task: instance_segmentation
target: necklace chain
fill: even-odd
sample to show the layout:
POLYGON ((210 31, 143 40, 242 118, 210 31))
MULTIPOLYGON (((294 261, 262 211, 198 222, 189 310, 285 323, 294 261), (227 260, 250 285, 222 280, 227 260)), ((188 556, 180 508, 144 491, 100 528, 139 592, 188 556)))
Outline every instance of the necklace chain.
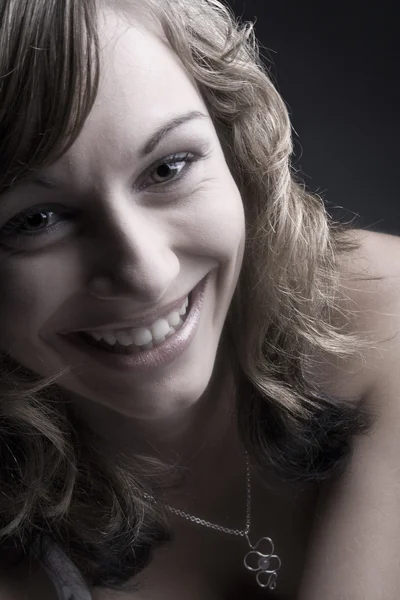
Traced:
POLYGON ((146 497, 156 504, 157 502, 170 512, 184 519, 205 527, 211 529, 232 535, 245 538, 250 549, 246 554, 243 561, 246 569, 252 572, 256 575, 256 582, 261 588, 273 590, 276 586, 277 572, 281 566, 281 561, 278 555, 275 554, 274 545, 272 539, 268 537, 262 537, 254 544, 251 543, 249 536, 251 525, 251 482, 250 463, 248 454, 245 450, 246 468, 246 519, 245 528, 241 530, 225 527, 200 518, 182 510, 173 507, 161 501, 157 501, 153 496, 146 494, 146 497))
POLYGON ((250 531, 251 525, 251 484, 250 463, 247 451, 245 451, 246 467, 246 515, 245 528, 241 530, 229 528, 213 523, 190 514, 182 510, 173 507, 161 501, 156 501, 154 497, 147 494, 144 495, 149 499, 160 504, 170 512, 180 517, 205 527, 225 533, 241 537, 247 537, 250 531))

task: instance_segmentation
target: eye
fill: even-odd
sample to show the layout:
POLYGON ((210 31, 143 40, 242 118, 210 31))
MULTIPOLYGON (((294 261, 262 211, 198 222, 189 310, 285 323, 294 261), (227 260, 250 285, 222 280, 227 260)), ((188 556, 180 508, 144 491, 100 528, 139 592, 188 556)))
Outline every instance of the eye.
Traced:
POLYGON ((194 163, 200 160, 201 156, 190 153, 184 153, 182 154, 178 154, 165 158, 149 171, 150 180, 151 178, 156 186, 163 186, 167 184, 171 181, 175 182, 176 180, 181 181, 188 175, 190 170, 194 163))
POLYGON ((4 226, 0 231, 0 239, 6 241, 7 239, 30 238, 47 235, 48 236, 67 226, 67 221, 70 221, 75 217, 70 210, 63 209, 58 205, 47 205, 32 208, 27 211, 17 215, 7 223, 4 226))
MULTIPOLYGON (((70 225, 70 221, 76 219, 76 211, 67 210, 59 205, 48 205, 34 207, 25 212, 19 214, 4 225, 0 232, 0 241, 10 241, 22 243, 28 243, 38 239, 49 238, 59 231, 70 225)), ((146 179, 152 180, 151 189, 168 189, 177 183, 182 181, 188 176, 193 164, 207 157, 201 153, 197 154, 187 153, 175 154, 163 159, 147 172, 146 179)), ((140 189, 149 187, 145 182, 140 189)))

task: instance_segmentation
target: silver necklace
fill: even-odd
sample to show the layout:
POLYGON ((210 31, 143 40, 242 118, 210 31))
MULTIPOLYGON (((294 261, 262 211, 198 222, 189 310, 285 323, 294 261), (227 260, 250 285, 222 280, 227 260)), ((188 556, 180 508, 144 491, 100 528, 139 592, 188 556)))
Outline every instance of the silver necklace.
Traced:
POLYGON ((160 504, 171 513, 199 525, 231 535, 245 538, 250 549, 246 554, 244 558, 244 565, 248 571, 256 572, 256 580, 259 586, 263 588, 268 588, 272 590, 276 588, 277 571, 281 568, 281 560, 274 552, 274 545, 271 538, 267 537, 260 538, 257 543, 253 545, 250 540, 249 535, 251 527, 251 479, 250 464, 248 453, 245 451, 246 465, 246 517, 245 528, 241 530, 229 528, 219 525, 210 522, 173 507, 161 501, 158 501, 152 496, 145 494, 146 497, 156 503, 160 504))

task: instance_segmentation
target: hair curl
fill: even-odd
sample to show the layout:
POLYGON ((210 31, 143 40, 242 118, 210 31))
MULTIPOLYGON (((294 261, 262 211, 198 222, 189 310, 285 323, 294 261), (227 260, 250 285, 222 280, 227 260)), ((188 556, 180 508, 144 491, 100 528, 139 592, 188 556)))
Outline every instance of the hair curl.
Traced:
MULTIPOLYGON (((305 375, 308 357, 325 353, 345 357, 364 350, 367 340, 335 326, 332 319, 339 285, 339 257, 357 249, 348 225, 332 222, 320 197, 308 193, 293 172, 290 161, 293 150, 289 114, 262 61, 252 22, 241 23, 219 0, 147 0, 140 5, 161 28, 163 35, 197 83, 214 123, 230 169, 243 198, 247 231, 245 255, 239 280, 226 320, 223 335, 230 339, 238 389, 237 421, 244 444, 260 467, 272 466, 281 477, 289 480, 318 481, 344 467, 349 457, 351 436, 368 430, 369 418, 359 404, 326 397, 305 375)), ((142 456, 132 465, 110 463, 84 424, 73 420, 57 384, 68 370, 43 380, 3 355, 0 365, 0 448, 1 458, 0 539, 4 549, 16 545, 28 549, 34 541, 48 535, 67 553, 91 585, 119 590, 150 561, 152 547, 169 539, 168 529, 160 511, 143 499, 143 494, 157 477, 157 468, 142 456)), ((3 191, 35 170, 56 161, 76 140, 95 101, 99 80, 99 48, 96 0, 2 0, 0 7, 0 186, 3 191)), ((132 0, 112 4, 115 8, 132 13, 132 0)))

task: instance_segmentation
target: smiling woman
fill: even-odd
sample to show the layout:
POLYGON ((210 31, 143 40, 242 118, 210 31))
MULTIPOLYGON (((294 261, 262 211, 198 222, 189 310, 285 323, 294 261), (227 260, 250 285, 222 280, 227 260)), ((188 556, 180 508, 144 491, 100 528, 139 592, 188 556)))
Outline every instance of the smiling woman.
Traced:
POLYGON ((354 438, 371 430, 375 405, 361 401, 376 382, 361 373, 361 364, 380 365, 374 347, 391 329, 357 319, 366 304, 373 311, 382 299, 371 287, 355 295, 351 287, 382 279, 380 270, 371 268, 370 238, 328 218, 321 199, 306 192, 290 169, 292 146, 288 113, 260 60, 252 25, 237 23, 228 9, 217 0, 4 0, 0 7, 0 419, 1 484, 0 509, 0 589, 3 598, 41 598, 58 593, 59 598, 198 600, 268 597, 271 589, 278 600, 310 600, 320 584, 307 568, 327 540, 318 536, 319 515, 324 514, 325 482, 347 473, 354 438))

